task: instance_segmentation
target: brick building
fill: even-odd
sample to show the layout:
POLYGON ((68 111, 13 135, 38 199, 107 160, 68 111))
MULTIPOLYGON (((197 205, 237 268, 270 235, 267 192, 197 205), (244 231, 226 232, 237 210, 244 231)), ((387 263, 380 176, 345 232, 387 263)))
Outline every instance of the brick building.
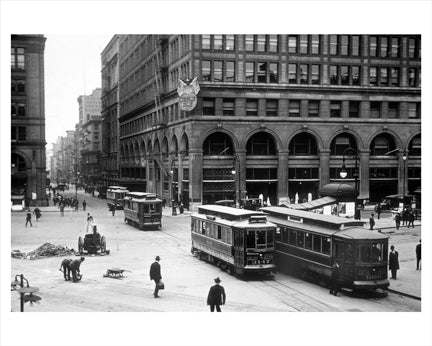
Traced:
POLYGON ((39 204, 46 205, 46 168, 45 113, 44 82, 44 54, 46 38, 42 35, 11 35, 11 192, 15 203, 20 204, 20 200, 24 200, 26 206, 39 204))
POLYGON ((273 204, 294 200, 295 194, 301 202, 310 194, 316 199, 321 188, 329 182, 344 182, 354 184, 354 168, 357 162, 360 196, 378 202, 384 195, 415 191, 421 184, 421 40, 418 35, 120 35, 119 72, 120 107, 119 122, 120 129, 119 148, 121 183, 156 193, 164 198, 181 201, 188 207, 228 198, 237 200, 241 197, 257 197, 261 194, 273 204), (179 109, 178 78, 186 79, 198 77, 200 90, 196 107, 190 112, 179 109), (339 175, 344 163, 347 169, 348 176, 343 180, 339 175))

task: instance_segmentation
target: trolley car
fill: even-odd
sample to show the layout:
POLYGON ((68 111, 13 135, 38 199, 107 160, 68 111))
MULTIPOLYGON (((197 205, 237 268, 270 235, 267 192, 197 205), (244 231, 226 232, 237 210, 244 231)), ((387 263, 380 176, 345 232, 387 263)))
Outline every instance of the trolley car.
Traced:
POLYGON ((161 220, 162 218, 162 200, 157 198, 156 194, 144 192, 128 192, 124 198, 124 219, 126 223, 133 225, 133 226, 142 230, 153 227, 161 228, 162 224, 161 220))
POLYGON ((272 223, 268 222, 265 213, 216 205, 206 205, 197 208, 199 212, 191 215, 191 231, 192 245, 191 252, 201 259, 217 265, 236 275, 243 276, 250 273, 269 274, 275 271, 275 267, 273 259, 276 226, 272 223))
POLYGON ((124 208, 124 198, 129 191, 128 191, 126 187, 118 186, 109 186, 106 191, 106 197, 109 201, 107 204, 110 211, 113 206, 117 209, 121 209, 120 210, 124 208))
POLYGON ((381 233, 363 228, 365 222, 335 216, 318 214, 311 212, 295 210, 282 207, 266 207, 259 209, 267 214, 269 221, 275 223, 278 227, 276 232, 275 249, 275 261, 278 271, 296 271, 307 277, 329 281, 331 277, 331 268, 335 261, 342 267, 339 281, 342 287, 354 290, 382 289, 386 290, 389 286, 387 271, 388 236, 381 233))

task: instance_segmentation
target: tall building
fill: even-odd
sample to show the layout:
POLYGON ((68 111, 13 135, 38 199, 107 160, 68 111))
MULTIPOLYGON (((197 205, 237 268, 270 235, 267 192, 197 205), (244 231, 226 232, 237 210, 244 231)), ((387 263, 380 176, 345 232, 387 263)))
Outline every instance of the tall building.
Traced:
POLYGON ((95 186, 99 180, 100 172, 100 159, 102 135, 101 128, 102 124, 101 115, 101 89, 97 88, 89 95, 82 95, 78 97, 79 109, 79 146, 80 166, 78 170, 80 173, 80 180, 84 185, 95 186))
POLYGON ((120 35, 120 77, 119 151, 121 182, 155 193, 164 198, 182 201, 187 208, 220 200, 262 196, 272 204, 317 197, 321 188, 330 182, 345 182, 353 185, 358 178, 360 197, 376 201, 389 194, 412 193, 421 185, 421 37, 416 35, 120 35), (179 78, 186 84, 196 76, 199 84, 196 107, 182 111, 178 92, 179 78), (341 179, 341 171, 348 173, 341 179))
POLYGON ((107 46, 103 51, 101 55, 102 65, 102 94, 101 98, 102 108, 102 134, 101 175, 101 183, 106 186, 117 185, 119 176, 118 149, 118 145, 119 141, 118 136, 119 124, 118 126, 119 103, 119 90, 118 86, 119 70, 119 36, 115 35, 110 41, 107 46))
POLYGON ((20 203, 20 200, 24 200, 26 206, 35 205, 46 205, 46 189, 45 114, 44 83, 44 52, 46 38, 42 35, 11 35, 11 42, 11 175, 11 192, 15 203, 20 203))

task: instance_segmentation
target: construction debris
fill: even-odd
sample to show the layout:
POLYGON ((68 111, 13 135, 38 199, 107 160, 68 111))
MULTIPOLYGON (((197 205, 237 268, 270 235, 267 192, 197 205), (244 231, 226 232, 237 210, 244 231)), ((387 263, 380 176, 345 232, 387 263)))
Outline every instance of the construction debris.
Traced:
POLYGON ((41 246, 35 250, 26 253, 19 250, 12 250, 11 254, 12 258, 30 259, 31 260, 48 257, 57 257, 61 256, 74 255, 76 251, 65 246, 57 245, 46 243, 41 246))

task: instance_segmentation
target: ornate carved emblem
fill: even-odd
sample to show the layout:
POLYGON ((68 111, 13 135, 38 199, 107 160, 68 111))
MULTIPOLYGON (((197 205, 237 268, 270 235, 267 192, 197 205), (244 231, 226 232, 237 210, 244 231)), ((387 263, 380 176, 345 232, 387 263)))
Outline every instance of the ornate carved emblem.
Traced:
POLYGON ((190 111, 194 109, 197 103, 197 98, 196 96, 200 90, 200 88, 197 81, 197 77, 192 79, 188 79, 185 81, 180 78, 178 84, 177 92, 179 96, 179 104, 180 110, 186 111, 190 111))

